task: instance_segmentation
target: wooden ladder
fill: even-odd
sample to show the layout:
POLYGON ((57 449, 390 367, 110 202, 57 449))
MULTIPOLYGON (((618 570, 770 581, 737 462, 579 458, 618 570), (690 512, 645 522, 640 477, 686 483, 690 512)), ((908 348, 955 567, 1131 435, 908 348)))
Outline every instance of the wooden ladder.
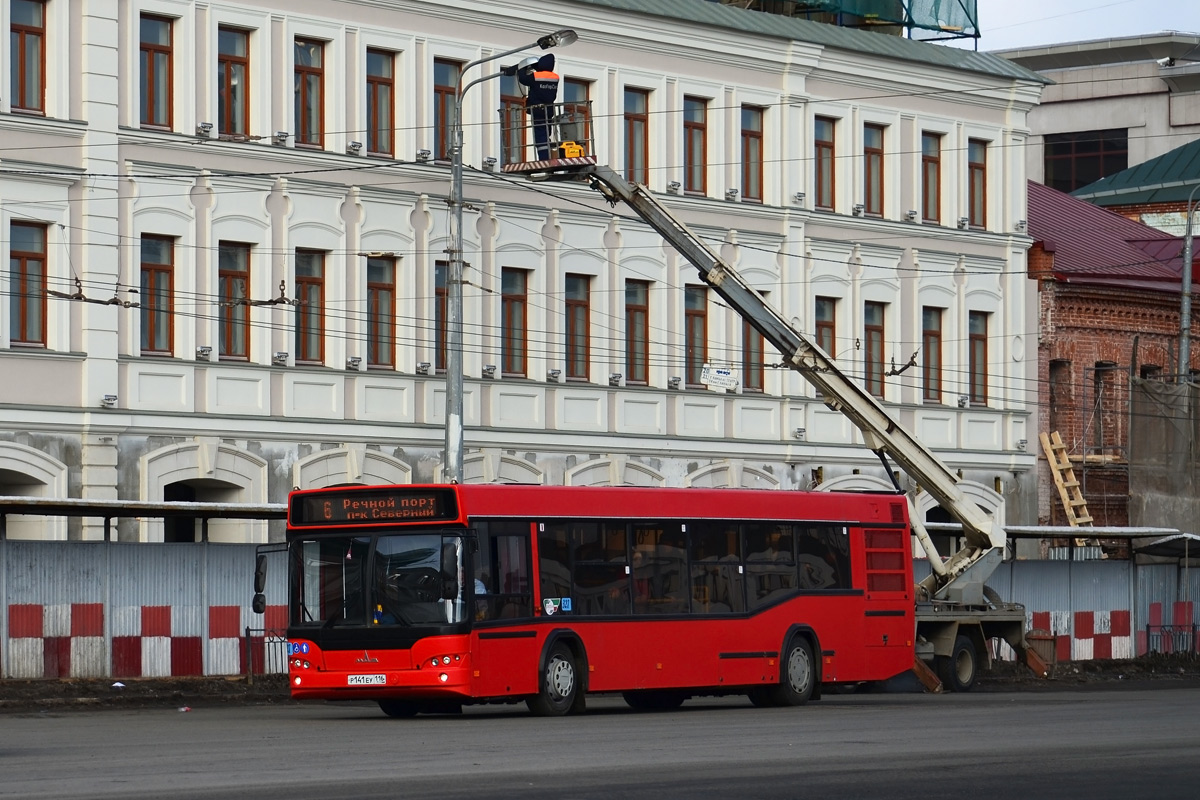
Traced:
POLYGON ((1065 446, 1059 433, 1055 431, 1050 434, 1040 433, 1040 440, 1050 466, 1052 475, 1061 499, 1069 525, 1073 527, 1092 525, 1092 518, 1087 511, 1087 502, 1083 497, 1065 446))

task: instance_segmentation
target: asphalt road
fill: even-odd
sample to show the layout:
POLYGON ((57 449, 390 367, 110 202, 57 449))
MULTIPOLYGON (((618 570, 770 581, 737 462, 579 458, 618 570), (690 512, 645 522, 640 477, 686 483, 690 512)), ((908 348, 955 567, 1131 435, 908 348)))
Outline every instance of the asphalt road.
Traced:
POLYGON ((798 709, 755 709, 742 699, 693 700, 674 713, 635 713, 616 698, 590 698, 586 716, 533 719, 522 706, 469 708, 463 715, 392 720, 367 704, 314 704, 167 709, 27 712, 0 715, 0 798, 253 798, 260 800, 312 798, 714 798, 998 798, 1196 798, 1200 781, 1200 688, 1149 689, 1116 691, 1005 693, 950 695, 835 695, 798 709))

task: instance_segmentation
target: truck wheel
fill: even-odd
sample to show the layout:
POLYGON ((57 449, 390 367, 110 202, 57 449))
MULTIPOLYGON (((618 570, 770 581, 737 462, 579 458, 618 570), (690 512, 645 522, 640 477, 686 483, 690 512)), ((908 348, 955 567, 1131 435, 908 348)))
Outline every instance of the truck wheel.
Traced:
POLYGON ((547 659, 545 670, 539 681, 539 694, 528 699, 527 704, 531 712, 538 716, 561 716, 567 714, 572 709, 579 687, 575 664, 569 649, 564 644, 555 644, 551 650, 547 659))
POLYGON ((955 641, 951 656, 947 657, 938 657, 937 662, 939 676, 944 686, 952 691, 959 692, 970 691, 975 684, 978 670, 977 652, 971 639, 965 635, 958 635, 955 641))
POLYGON ((379 700, 378 704, 380 708, 387 716, 395 718, 410 718, 418 714, 420 710, 420 706, 415 702, 399 700, 379 700))
POLYGON ((771 688, 769 696, 774 705, 783 706, 796 706, 806 704, 813 694, 816 674, 812 648, 807 639, 797 635, 788 644, 781 664, 780 681, 778 685, 771 688))

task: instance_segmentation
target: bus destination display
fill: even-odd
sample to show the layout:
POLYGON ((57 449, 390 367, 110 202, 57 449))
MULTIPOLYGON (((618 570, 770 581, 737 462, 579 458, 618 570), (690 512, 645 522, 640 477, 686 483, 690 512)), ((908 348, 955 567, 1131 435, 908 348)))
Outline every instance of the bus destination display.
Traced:
POLYGON ((457 510, 452 491, 437 489, 424 490, 406 490, 326 492, 294 497, 290 508, 289 521, 292 526, 343 524, 377 524, 391 522, 416 522, 449 521, 457 518, 457 510))

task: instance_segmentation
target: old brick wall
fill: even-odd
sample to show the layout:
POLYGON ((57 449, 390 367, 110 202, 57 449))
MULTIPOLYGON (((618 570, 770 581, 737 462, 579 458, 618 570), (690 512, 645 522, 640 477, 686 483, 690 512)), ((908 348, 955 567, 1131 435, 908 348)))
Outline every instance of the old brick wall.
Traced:
MULTIPOLYGON (((1095 525, 1129 525, 1128 504, 1129 376, 1174 375, 1178 351, 1179 297, 1170 293, 1058 282, 1048 276, 1054 256, 1037 244, 1030 252, 1030 273, 1039 279, 1039 430, 1049 433, 1058 430, 1071 456, 1079 457, 1075 467, 1095 525)), ((1039 467, 1039 519, 1045 524, 1066 524, 1058 494, 1043 455, 1039 467)), ((1193 323, 1192 337, 1200 336, 1200 328, 1193 323)), ((1193 347, 1192 365, 1200 362, 1193 347)))

